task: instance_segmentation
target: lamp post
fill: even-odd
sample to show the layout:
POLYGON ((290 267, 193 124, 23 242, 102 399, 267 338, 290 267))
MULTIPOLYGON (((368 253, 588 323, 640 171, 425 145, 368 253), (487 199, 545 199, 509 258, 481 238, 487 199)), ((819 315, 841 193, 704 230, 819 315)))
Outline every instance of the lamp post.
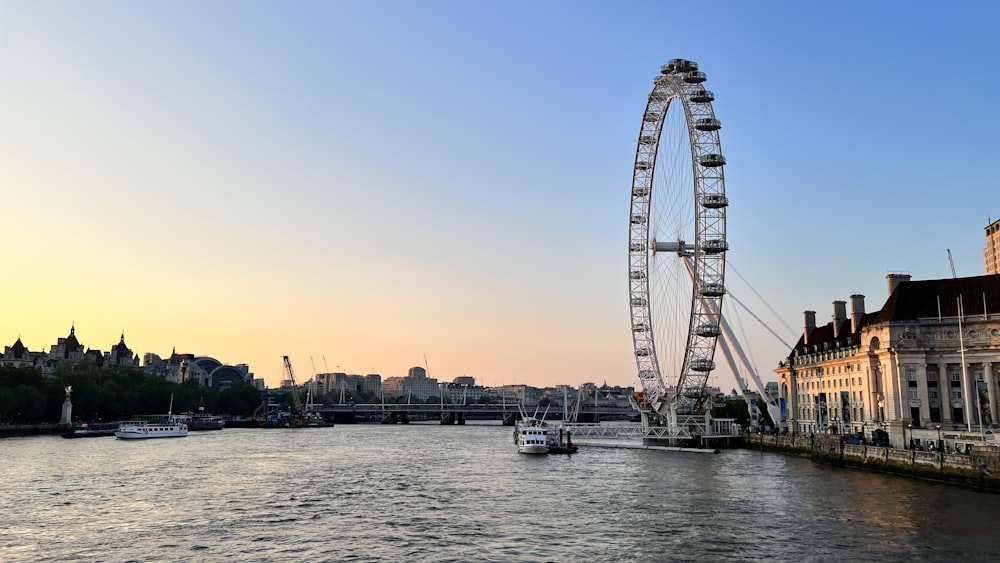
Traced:
MULTIPOLYGON (((913 428, 912 423, 907 425, 907 429, 908 427, 910 431, 909 434, 910 436, 909 441, 904 444, 904 448, 907 449, 912 449, 913 442, 913 438, 912 429, 913 428)), ((904 442, 906 439, 906 434, 904 430, 904 442)))
POLYGON ((941 426, 936 424, 935 428, 937 432, 937 436, 938 438, 936 446, 939 452, 943 452, 943 444, 941 438, 941 426))

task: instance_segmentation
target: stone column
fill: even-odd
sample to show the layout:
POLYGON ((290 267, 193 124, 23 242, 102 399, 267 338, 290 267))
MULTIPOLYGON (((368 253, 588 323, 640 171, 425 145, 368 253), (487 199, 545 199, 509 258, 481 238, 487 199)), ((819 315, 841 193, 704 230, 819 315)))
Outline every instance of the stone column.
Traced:
POLYGON ((987 385, 987 389, 989 397, 990 423, 984 426, 988 428, 993 426, 997 421, 997 375, 993 371, 993 362, 984 362, 984 375, 987 385))
POLYGON ((954 420, 952 415, 951 398, 951 382, 949 370, 949 365, 946 363, 938 363, 939 377, 939 383, 941 399, 942 419, 942 424, 946 423, 953 424, 954 420))

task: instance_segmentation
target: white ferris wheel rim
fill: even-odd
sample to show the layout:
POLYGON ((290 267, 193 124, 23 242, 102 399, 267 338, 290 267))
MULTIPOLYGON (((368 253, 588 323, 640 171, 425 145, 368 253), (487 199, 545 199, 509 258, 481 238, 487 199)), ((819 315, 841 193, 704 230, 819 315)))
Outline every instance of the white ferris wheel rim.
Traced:
POLYGON ((676 58, 662 67, 648 98, 637 145, 630 205, 629 292, 634 350, 639 378, 653 409, 663 413, 697 409, 714 365, 714 352, 720 331, 726 252, 725 212, 728 205, 724 184, 724 164, 719 137, 720 122, 715 118, 713 106, 714 94, 704 88, 705 77, 694 62, 676 58), (664 137, 665 122, 677 121, 681 135, 664 137), (656 316, 670 310, 675 318, 668 322, 656 316), (676 293, 686 276, 686 297, 676 293), (666 273, 663 258, 672 259, 671 273, 666 273))

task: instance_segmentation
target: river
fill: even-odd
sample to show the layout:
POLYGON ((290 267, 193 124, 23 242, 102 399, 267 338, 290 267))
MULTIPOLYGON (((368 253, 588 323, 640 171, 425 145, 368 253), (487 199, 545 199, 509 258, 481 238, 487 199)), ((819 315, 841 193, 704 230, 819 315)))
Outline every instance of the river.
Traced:
POLYGON ((0 561, 329 561, 790 561, 1000 561, 1000 537, 994 536, 1000 499, 995 495, 915 480, 815 464, 807 460, 747 450, 724 450, 719 455, 586 447, 574 456, 529 456, 516 453, 509 427, 495 425, 341 425, 331 428, 257 430, 241 429, 193 433, 188 438, 133 441, 100 438, 69 440, 51 436, 0 439, 0 561))

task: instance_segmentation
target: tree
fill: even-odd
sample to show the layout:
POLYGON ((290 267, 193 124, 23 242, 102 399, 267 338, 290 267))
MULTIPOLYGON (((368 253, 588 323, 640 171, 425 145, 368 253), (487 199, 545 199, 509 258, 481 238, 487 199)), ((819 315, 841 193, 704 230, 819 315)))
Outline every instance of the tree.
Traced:
POLYGON ((40 390, 32 386, 26 384, 22 384, 15 387, 14 394, 17 398, 18 422, 37 422, 43 419, 47 405, 47 400, 40 390))
POLYGON ((249 416, 262 402, 262 395, 261 391, 248 382, 241 381, 237 381, 230 387, 221 391, 218 398, 218 403, 215 412, 223 414, 249 416))

